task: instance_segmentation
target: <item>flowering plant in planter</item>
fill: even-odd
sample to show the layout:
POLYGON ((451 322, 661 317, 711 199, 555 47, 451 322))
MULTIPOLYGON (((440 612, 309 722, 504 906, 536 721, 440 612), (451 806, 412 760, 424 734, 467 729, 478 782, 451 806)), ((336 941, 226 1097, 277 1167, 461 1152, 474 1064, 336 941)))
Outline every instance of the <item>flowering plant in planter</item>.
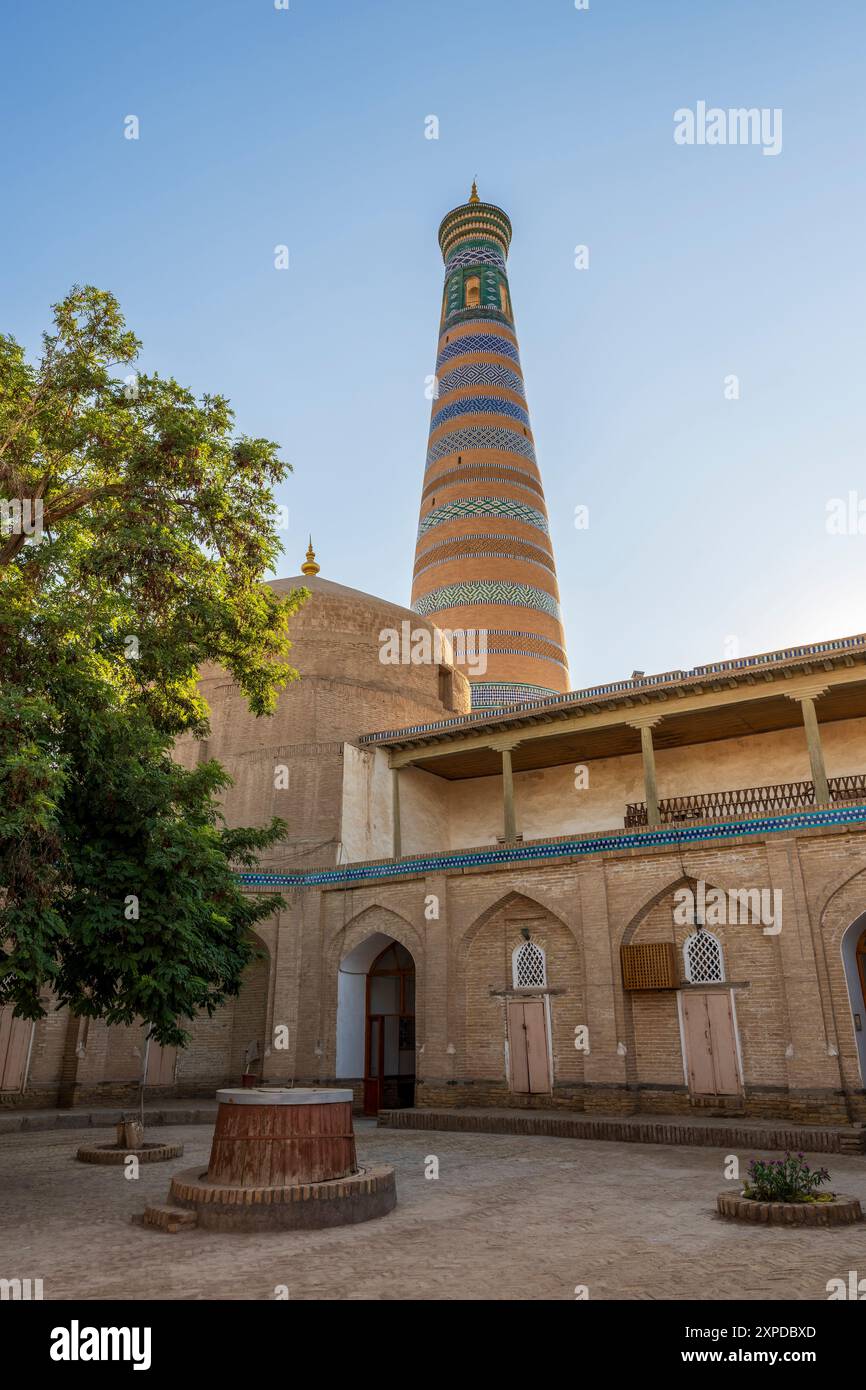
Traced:
POLYGON ((803 1152, 794 1156, 787 1151, 784 1159, 764 1160, 756 1159, 751 1162, 748 1169, 748 1180, 743 1190, 743 1196, 759 1201, 794 1202, 832 1201, 834 1193, 820 1193, 816 1190, 831 1178, 826 1168, 813 1169, 805 1162, 803 1152))

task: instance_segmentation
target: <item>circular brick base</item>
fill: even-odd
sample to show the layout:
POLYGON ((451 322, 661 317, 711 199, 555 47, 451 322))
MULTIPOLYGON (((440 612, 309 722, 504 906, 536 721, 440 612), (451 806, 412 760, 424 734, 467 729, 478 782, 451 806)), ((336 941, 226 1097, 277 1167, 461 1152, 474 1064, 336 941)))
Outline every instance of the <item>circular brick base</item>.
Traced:
POLYGON ((123 1165, 129 1156, 133 1156, 141 1163, 153 1163, 181 1157, 184 1151, 183 1143, 150 1143, 138 1148, 118 1148, 116 1144, 108 1145, 85 1144, 79 1148, 76 1155, 77 1160, 88 1163, 104 1165, 123 1165))
POLYGON ((717 1209, 720 1215, 726 1218, 755 1223, 796 1226, 826 1227, 852 1224, 862 1220, 862 1212, 859 1200, 839 1195, 831 1201, 797 1203, 761 1201, 744 1197, 739 1193, 727 1191, 718 1194, 717 1209))
POLYGON ((286 1187, 243 1187, 211 1182, 198 1168, 185 1170, 172 1177, 168 1201, 196 1212, 198 1227, 226 1231, 285 1229, 315 1229, 361 1222, 386 1215, 397 1204, 394 1168, 386 1165, 371 1165, 348 1177, 326 1182, 286 1187))

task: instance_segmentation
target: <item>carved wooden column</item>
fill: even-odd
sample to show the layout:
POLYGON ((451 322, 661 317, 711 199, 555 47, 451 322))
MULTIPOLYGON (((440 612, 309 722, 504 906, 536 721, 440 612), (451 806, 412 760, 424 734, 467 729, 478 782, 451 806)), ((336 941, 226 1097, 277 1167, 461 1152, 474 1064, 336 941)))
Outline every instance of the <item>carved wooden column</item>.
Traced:
POLYGON ((399 859, 402 854, 402 834, 401 830, 399 768, 393 766, 391 770, 392 786, 392 828, 393 834, 392 853, 393 859, 399 859))
POLYGON ((796 701, 801 707, 809 754, 815 794, 815 804, 820 805, 830 805, 831 797, 824 759, 823 750, 816 710, 815 701, 827 692, 827 686, 810 688, 808 691, 789 694, 789 698, 796 701))
POLYGON ((647 823, 650 828, 658 828, 661 822, 658 797, 655 755, 652 733, 652 728, 661 721, 662 715, 649 715, 629 721, 629 725, 640 733, 647 812, 647 823))
POLYGON ((514 804, 512 763, 510 749, 503 749, 501 754, 502 760, 504 838, 506 842, 513 842, 516 838, 516 822, 514 804))
POLYGON ((513 843, 517 837, 517 828, 514 795, 512 760, 511 753, 521 740, 510 737, 503 737, 490 742, 490 747, 501 754, 503 810, 503 837, 506 843, 513 843))

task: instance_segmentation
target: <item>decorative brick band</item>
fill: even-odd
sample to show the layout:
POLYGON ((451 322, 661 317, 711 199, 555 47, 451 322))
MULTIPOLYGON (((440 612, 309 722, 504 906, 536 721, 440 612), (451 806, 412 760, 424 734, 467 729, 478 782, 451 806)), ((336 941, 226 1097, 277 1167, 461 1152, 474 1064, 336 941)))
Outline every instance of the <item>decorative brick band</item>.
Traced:
POLYGON ((450 431, 429 445, 424 468, 429 469, 431 465, 453 455, 485 450, 514 455, 528 459, 536 467, 537 462, 533 444, 528 437, 510 428, 491 425, 468 425, 450 431))
MULTIPOLYGON (((513 537, 488 536, 481 539, 461 539, 440 543, 419 555, 419 561, 426 560, 424 564, 417 564, 415 571, 415 578, 437 566, 458 559, 467 559, 479 556, 499 556, 512 559, 518 559, 545 569, 548 573, 555 574, 552 561, 540 547, 513 537)), ((560 652, 559 644, 554 644, 560 652)))
POLYGON ((560 646, 548 639, 514 629, 488 629, 488 646, 491 651, 507 652, 518 644, 530 653, 549 659, 555 660, 560 664, 565 665, 565 652, 560 646))
MULTIPOLYGON (((475 551, 462 549, 455 553, 459 559, 485 558, 500 558, 509 559, 520 558, 526 563, 536 565, 545 570, 549 574, 555 574, 552 568, 530 555, 521 556, 512 549, 507 549, 492 547, 486 547, 482 550, 475 551)), ((439 564, 446 563, 449 557, 441 557, 426 566, 416 569, 414 577, 416 580, 422 575, 439 564)), ((497 647, 495 650, 499 653, 513 650, 506 647, 497 647)), ((568 669, 565 662, 560 662, 564 669, 568 669)), ((491 647, 490 652, 495 649, 491 647)))
POLYGON ((494 479, 499 482, 528 489, 543 501, 543 489, 536 473, 531 472, 531 465, 507 461, 501 458, 468 458, 465 462, 460 454, 457 462, 452 464, 448 458, 443 469, 440 460, 425 472, 422 502, 429 496, 444 488, 464 486, 477 480, 489 481, 494 479))
POLYGON ((462 486, 484 482, 496 481, 523 488, 543 499, 543 490, 537 478, 522 467, 495 460, 487 463, 477 461, 458 464, 426 477, 421 501, 447 487, 462 486))

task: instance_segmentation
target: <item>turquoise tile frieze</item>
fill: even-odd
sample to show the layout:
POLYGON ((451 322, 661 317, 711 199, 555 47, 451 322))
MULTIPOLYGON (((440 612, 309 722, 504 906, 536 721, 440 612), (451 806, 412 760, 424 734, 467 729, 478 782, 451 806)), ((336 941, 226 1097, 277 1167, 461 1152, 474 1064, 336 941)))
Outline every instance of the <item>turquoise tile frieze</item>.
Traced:
MULTIPOLYGON (((491 711, 518 705, 523 701, 541 698, 556 692, 546 687, 514 682, 483 682, 471 681, 472 709, 484 709, 491 711)), ((543 657, 535 652, 518 652, 517 654, 529 656, 534 659, 553 661, 553 658, 543 657)), ((502 654, 503 648, 496 647, 497 655, 502 654)), ((553 662, 559 666, 563 663, 553 662)))
POLYGON ((547 519, 541 511, 512 499, 485 497, 458 500, 440 505, 429 512, 419 525, 418 538, 448 522, 472 516, 486 516, 519 521, 536 528, 546 534, 548 530, 547 519))
POLYGON ((796 832, 838 826, 866 824, 866 805, 847 805, 834 809, 799 812, 692 827, 672 827, 656 830, 627 833, 603 833, 579 838, 465 852, 446 853, 392 861, 286 874, 262 872, 237 874, 236 878, 243 886, 278 889, 292 887, 307 888, 399 878, 484 866, 539 863, 565 857, 582 857, 606 852, 636 850, 796 832))
MULTIPOLYGON (((545 591, 530 585, 503 580, 488 580, 478 579, 442 586, 418 598, 412 608, 422 616, 457 607, 484 605, 499 605, 523 607, 542 612, 558 619, 560 615, 560 606, 554 597, 545 591)), ((543 690, 541 697, 548 692, 543 690)))

